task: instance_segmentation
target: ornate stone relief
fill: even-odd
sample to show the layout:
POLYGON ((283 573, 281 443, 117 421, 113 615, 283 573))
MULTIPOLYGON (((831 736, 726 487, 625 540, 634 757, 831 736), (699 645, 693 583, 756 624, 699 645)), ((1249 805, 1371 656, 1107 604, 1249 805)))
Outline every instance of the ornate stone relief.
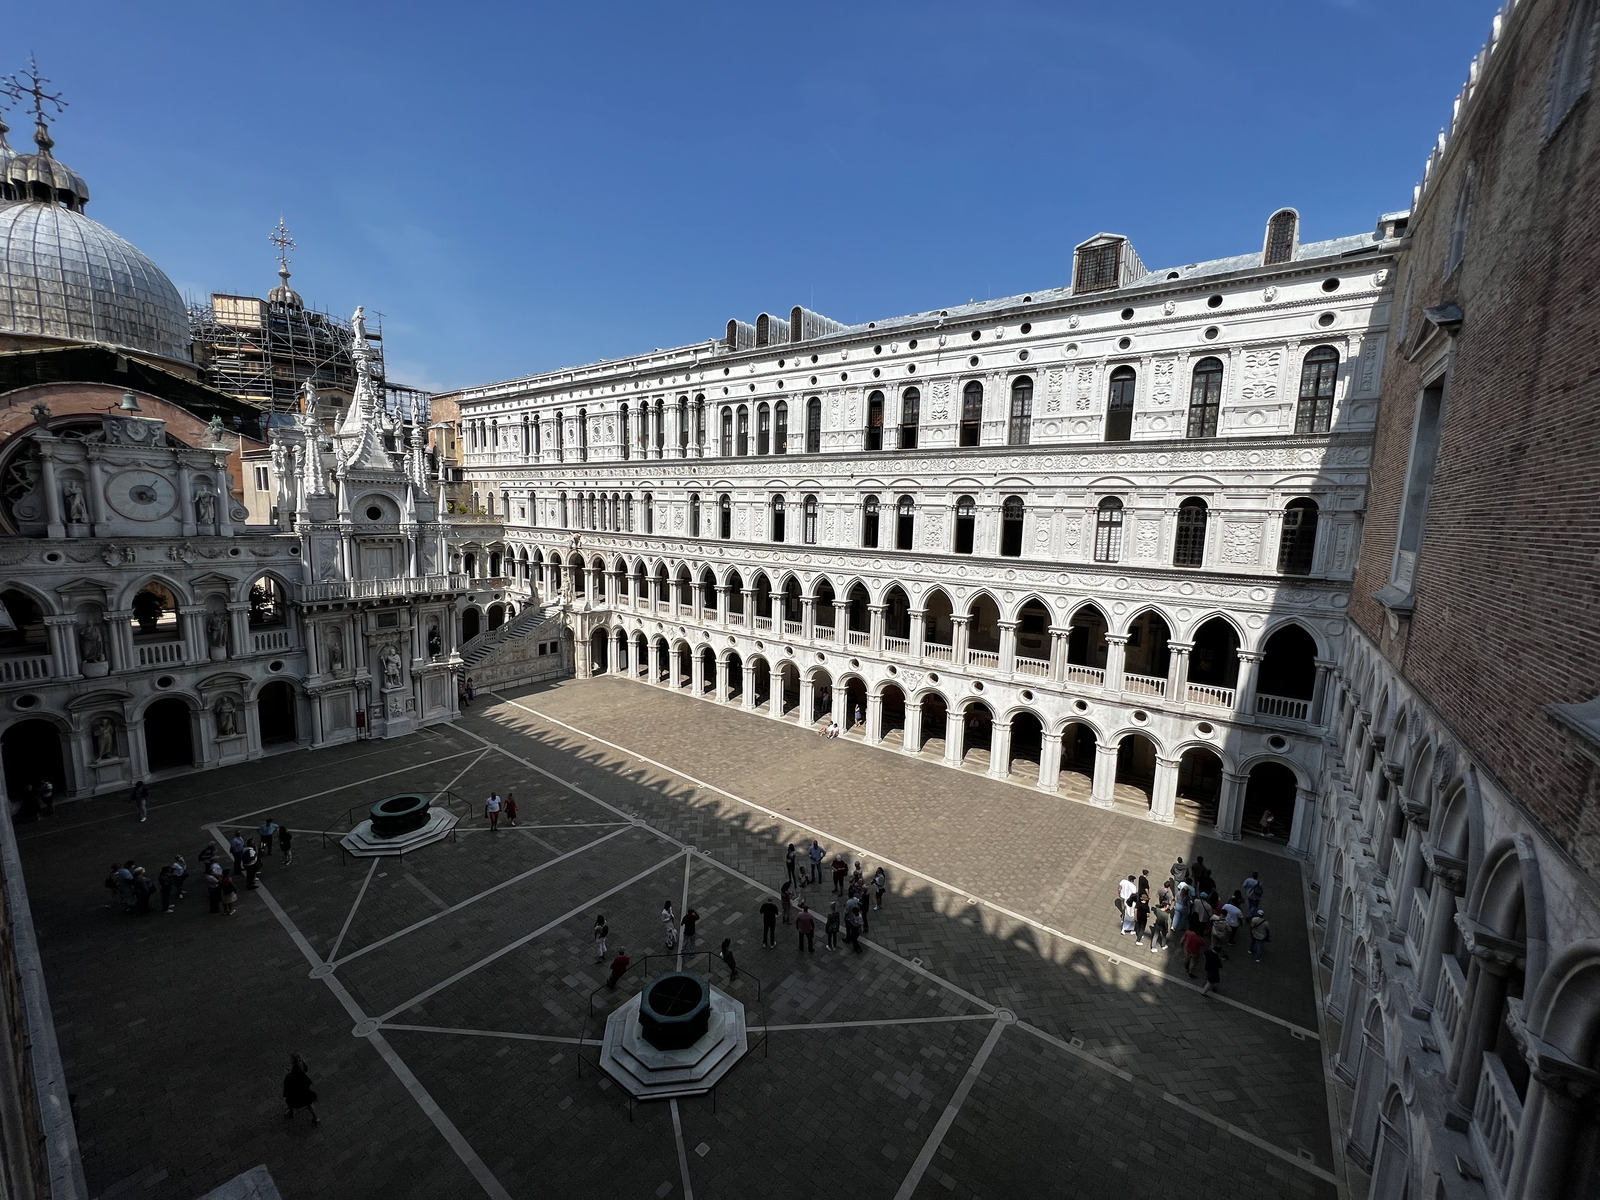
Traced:
POLYGON ((1282 362, 1282 350, 1252 349, 1245 352, 1243 369, 1244 381, 1240 389, 1240 395, 1243 400, 1256 401, 1274 398, 1278 395, 1279 376, 1282 362))

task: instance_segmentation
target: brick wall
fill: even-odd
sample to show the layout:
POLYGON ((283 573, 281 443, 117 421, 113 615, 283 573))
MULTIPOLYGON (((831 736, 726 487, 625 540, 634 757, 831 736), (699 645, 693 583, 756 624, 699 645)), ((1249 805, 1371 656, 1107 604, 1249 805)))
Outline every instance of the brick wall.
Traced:
POLYGON ((1596 290, 1600 287, 1600 99, 1593 85, 1548 142, 1543 133, 1552 66, 1571 0, 1525 0, 1516 9, 1416 213, 1397 282, 1394 331, 1410 290, 1408 337, 1391 337, 1361 560, 1352 615, 1495 776, 1593 874, 1600 874, 1600 831, 1595 830, 1592 764, 1576 752, 1542 709, 1547 703, 1584 701, 1600 693, 1600 335, 1596 290), (1418 567, 1415 616, 1395 629, 1370 594, 1388 583, 1418 393, 1427 381, 1405 352, 1430 330, 1421 309, 1449 301, 1465 313, 1449 376, 1438 467, 1418 567), (1447 279, 1443 274, 1456 200, 1470 161, 1477 173, 1465 260, 1447 279))

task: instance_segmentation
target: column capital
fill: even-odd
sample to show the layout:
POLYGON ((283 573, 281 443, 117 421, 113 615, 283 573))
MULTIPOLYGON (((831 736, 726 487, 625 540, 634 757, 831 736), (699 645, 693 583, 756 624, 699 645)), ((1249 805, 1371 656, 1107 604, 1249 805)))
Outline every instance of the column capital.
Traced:
POLYGON ((1408 799, 1402 799, 1401 803, 1402 813, 1406 821, 1418 828, 1419 831, 1426 832, 1429 826, 1431 811, 1429 807, 1424 804, 1408 799))
POLYGON ((1175 769, 1179 767, 1181 763, 1181 759, 1169 758, 1157 755, 1155 760, 1158 766, 1164 767, 1170 769, 1175 769))
POLYGON ((1041 736, 1044 743, 1049 744, 1057 744, 1061 743, 1063 736, 1063 732, 1059 731, 1054 732, 1046 730, 1042 732, 1041 736))
POLYGON ((77 622, 77 614, 69 613, 65 614, 51 614, 44 616, 43 623, 48 627, 74 627, 77 622))
POLYGON ((1238 650, 1237 656, 1241 663, 1259 663, 1264 657, 1264 652, 1251 650, 1238 650))
POLYGON ((1107 633, 1104 639, 1108 645, 1124 646, 1129 642, 1130 634, 1117 634, 1107 633))
POLYGON ((1191 641, 1186 642, 1180 641, 1167 641, 1167 648, 1170 652, 1187 654, 1194 649, 1195 643, 1191 641))
POLYGON ((1015 620, 998 620, 995 627, 1002 630, 1016 630, 1019 626, 1019 622, 1015 620))
POLYGON ((1437 881, 1453 893, 1459 895, 1465 890, 1466 872, 1466 862, 1445 854, 1435 845, 1425 843, 1422 848, 1422 855, 1427 866, 1437 881))
POLYGON ((1464 946, 1485 971, 1504 976, 1514 966, 1525 963, 1525 943, 1503 937, 1458 911, 1453 918, 1462 935, 1464 946))

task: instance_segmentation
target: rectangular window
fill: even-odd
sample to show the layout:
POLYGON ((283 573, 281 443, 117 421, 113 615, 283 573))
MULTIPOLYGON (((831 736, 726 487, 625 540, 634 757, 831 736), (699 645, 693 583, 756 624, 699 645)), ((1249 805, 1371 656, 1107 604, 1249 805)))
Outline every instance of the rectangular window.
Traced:
POLYGON ((1096 246, 1084 247, 1078 251, 1074 272, 1073 285, 1074 294, 1111 289, 1117 287, 1121 242, 1110 242, 1096 246))
POLYGON ((920 391, 912 387, 903 394, 898 446, 902 449, 913 449, 917 447, 920 416, 920 391))
POLYGON ((1415 582, 1417 560, 1423 540, 1427 510, 1433 488, 1441 438, 1442 405, 1446 382, 1442 379, 1424 389, 1418 403, 1394 561, 1391 573, 1390 599, 1410 598, 1415 582))
POLYGON ((255 489, 259 492, 266 492, 270 490, 270 469, 268 465, 258 464, 253 466, 255 489))

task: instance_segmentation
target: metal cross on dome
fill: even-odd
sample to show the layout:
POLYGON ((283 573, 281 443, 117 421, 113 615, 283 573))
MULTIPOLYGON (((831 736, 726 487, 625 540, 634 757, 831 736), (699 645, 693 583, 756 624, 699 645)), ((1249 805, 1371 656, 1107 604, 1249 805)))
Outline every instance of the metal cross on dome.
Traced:
POLYGON ((280 219, 273 231, 269 236, 269 242, 279 249, 280 265, 286 269, 290 261, 288 254, 296 248, 296 244, 281 215, 280 219))
POLYGON ((36 123, 42 127, 53 121, 56 117, 46 111, 46 105, 53 105, 58 115, 68 106, 60 92, 52 93, 45 90, 45 85, 51 81, 38 71, 36 58, 30 53, 29 66, 25 72, 14 73, 0 81, 0 90, 18 102, 25 96, 31 96, 36 123))

